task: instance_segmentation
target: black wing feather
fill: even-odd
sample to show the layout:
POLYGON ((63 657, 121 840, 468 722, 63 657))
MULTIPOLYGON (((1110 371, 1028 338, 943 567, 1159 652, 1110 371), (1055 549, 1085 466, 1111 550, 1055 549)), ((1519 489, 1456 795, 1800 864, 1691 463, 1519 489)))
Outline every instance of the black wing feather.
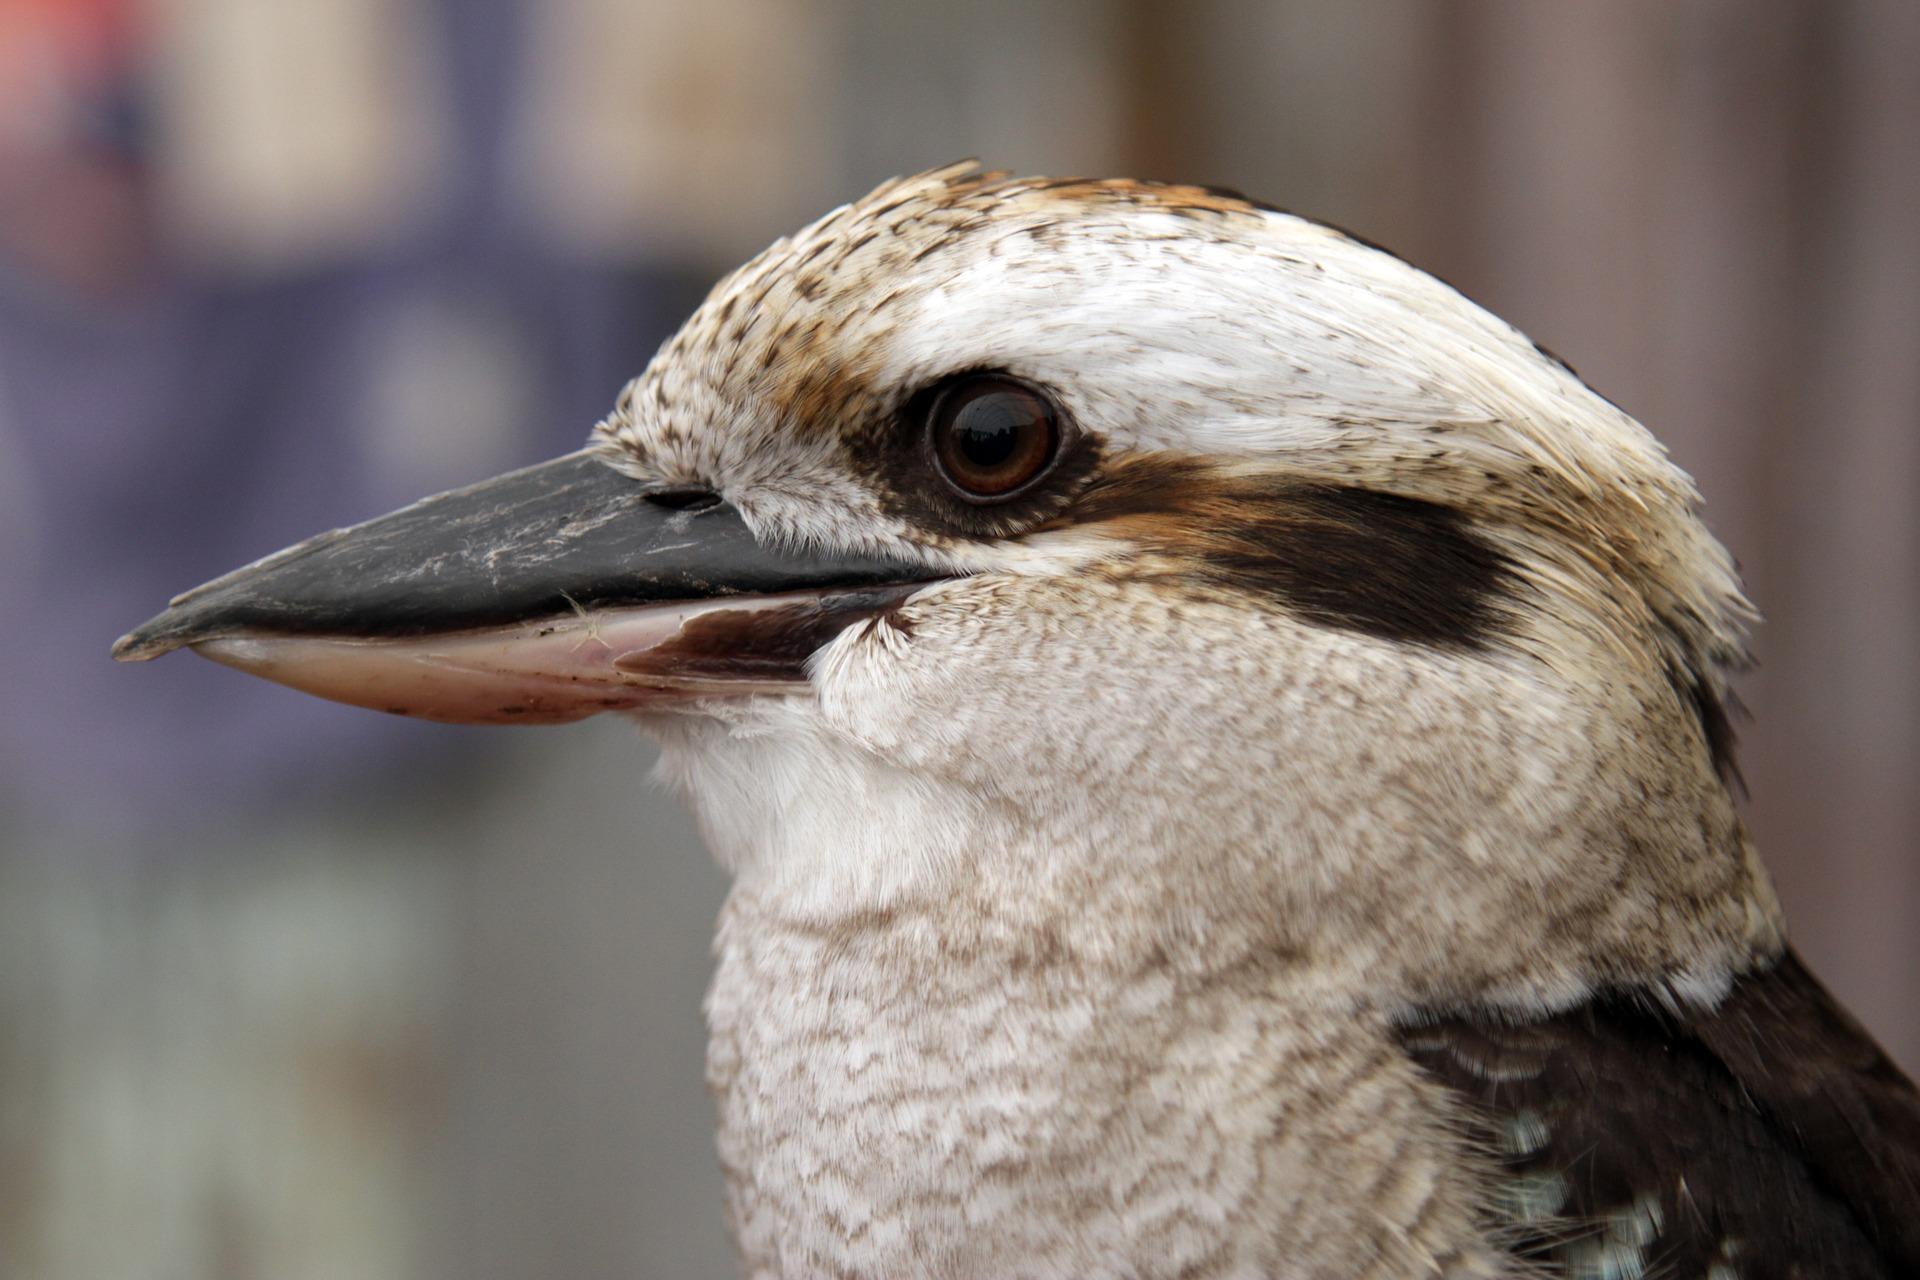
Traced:
POLYGON ((1694 1032, 1748 1094, 1816 1180, 1844 1202, 1901 1275, 1920 1276, 1920 1096, 1913 1083, 1790 951, 1769 974, 1740 982, 1715 1013, 1694 1022, 1694 1032))
POLYGON ((1920 1093, 1790 952, 1773 969, 1743 977, 1713 1014, 1685 1015, 1633 994, 1610 995, 1548 1018, 1517 1024, 1495 1016, 1452 1013, 1405 1028, 1402 1043, 1415 1062, 1462 1097, 1502 1161, 1501 1227, 1517 1251, 1566 1274, 1634 1274, 1648 1277, 1737 1276, 1745 1280, 1920 1276, 1920 1093), (1632 1259, 1625 1270, 1607 1271, 1607 1257, 1632 1259))

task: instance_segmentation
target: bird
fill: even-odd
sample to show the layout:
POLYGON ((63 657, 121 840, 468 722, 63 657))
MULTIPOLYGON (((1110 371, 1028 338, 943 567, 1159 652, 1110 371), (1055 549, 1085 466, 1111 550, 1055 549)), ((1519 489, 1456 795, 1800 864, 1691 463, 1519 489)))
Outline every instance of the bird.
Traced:
POLYGON ((727 1217, 743 1273, 756 1276, 1740 1279, 1920 1276, 1920 1095, 1799 959, 1736 798, 1734 687, 1757 615, 1688 478, 1645 428, 1547 351, 1443 282, 1355 235, 1222 189, 1147 181, 1017 177, 967 162, 893 180, 775 243, 719 283, 572 454, 317 537, 186 593, 114 649, 131 661, 181 648, 326 698, 455 723, 554 723, 609 711, 635 718, 730 880, 705 1010, 727 1217))

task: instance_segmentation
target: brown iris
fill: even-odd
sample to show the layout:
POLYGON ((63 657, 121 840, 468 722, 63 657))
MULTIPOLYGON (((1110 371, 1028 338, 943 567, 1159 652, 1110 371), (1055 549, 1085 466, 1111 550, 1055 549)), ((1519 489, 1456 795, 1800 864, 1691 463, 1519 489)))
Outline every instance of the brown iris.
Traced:
POLYGON ((1046 471, 1056 455, 1059 436, 1057 412, 1051 402, 1035 388, 1002 375, 978 374, 962 377, 942 388, 929 409, 928 420, 931 449, 942 476, 962 497, 973 502, 994 502, 1013 497, 1046 471))

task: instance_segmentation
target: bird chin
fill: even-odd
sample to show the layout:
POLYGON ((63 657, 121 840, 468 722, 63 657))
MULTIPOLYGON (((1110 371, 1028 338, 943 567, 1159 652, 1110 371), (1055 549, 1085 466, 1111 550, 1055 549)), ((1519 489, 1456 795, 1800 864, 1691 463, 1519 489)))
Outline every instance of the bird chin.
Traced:
POLYGON ((482 629, 399 638, 245 634, 200 641, 191 647, 211 660, 329 700, 443 723, 546 724, 573 721, 610 710, 670 710, 709 699, 808 692, 807 659, 846 627, 889 612, 923 584, 736 597, 577 612, 482 629))

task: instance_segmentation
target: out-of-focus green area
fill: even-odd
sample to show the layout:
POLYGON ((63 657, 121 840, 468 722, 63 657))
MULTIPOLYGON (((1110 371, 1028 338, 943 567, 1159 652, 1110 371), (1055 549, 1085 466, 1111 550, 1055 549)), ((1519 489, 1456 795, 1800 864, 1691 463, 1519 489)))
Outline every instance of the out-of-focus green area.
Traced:
POLYGON ((182 656, 134 669, 108 662, 107 645, 181 589, 310 533, 573 447, 713 278, 767 241, 885 177, 969 155, 1018 171, 1146 176, 1224 184, 1355 229, 1442 275, 1564 356, 1674 448, 1767 613, 1744 742, 1750 819, 1811 960, 1907 1064, 1920 1063, 1920 815, 1911 762, 1920 757, 1920 361, 1920 9, 1897 0, 1621 0, 1614 3, 897 0, 0 0, 0 873, 0 1275, 29 1279, 728 1276, 701 1063, 707 933, 724 887, 676 806, 643 785, 652 751, 622 722, 492 732, 419 725, 319 703, 182 656))

